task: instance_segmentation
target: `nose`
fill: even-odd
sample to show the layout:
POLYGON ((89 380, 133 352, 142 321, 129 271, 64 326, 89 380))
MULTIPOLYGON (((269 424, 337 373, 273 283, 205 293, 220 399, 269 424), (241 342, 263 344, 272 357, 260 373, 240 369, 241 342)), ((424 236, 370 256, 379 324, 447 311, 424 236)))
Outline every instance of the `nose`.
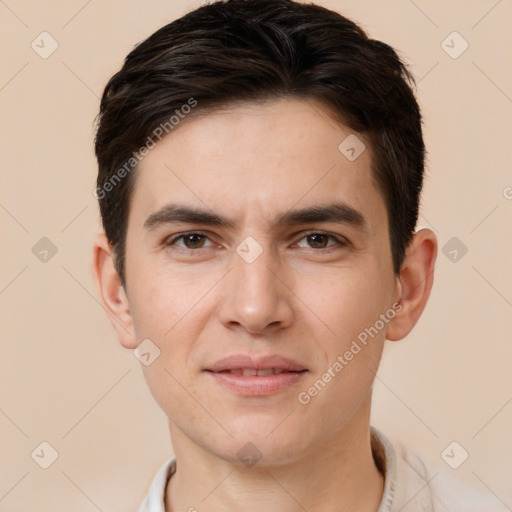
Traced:
POLYGON ((294 311, 292 307, 293 293, 286 281, 288 276, 284 275, 282 267, 271 254, 270 250, 266 249, 255 261, 248 262, 235 253, 233 259, 233 266, 223 283, 223 290, 221 302, 218 311, 220 319, 224 326, 230 329, 243 329, 252 334, 260 334, 271 333, 289 326, 293 321, 294 311))

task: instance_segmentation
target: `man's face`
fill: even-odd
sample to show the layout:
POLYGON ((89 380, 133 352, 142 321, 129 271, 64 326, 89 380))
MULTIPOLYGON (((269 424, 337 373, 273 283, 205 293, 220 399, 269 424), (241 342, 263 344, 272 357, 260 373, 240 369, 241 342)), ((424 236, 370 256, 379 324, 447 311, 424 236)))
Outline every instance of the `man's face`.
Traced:
POLYGON ((160 356, 143 370, 152 393, 169 418, 172 438, 187 440, 224 459, 235 460, 240 449, 247 443, 255 445, 267 463, 293 461, 368 425, 371 388, 385 338, 387 322, 377 322, 398 298, 389 242, 387 213, 384 201, 372 178, 370 146, 353 162, 337 148, 352 131, 334 122, 318 102, 284 99, 271 103, 238 107, 184 121, 140 163, 131 200, 126 247, 127 292, 137 343, 148 338, 160 349, 160 356), (374 327, 364 346, 360 333, 374 327), (340 355, 345 364, 333 365, 340 355), (352 348, 353 358, 343 357, 352 348), (308 391, 317 382, 316 391, 308 391))

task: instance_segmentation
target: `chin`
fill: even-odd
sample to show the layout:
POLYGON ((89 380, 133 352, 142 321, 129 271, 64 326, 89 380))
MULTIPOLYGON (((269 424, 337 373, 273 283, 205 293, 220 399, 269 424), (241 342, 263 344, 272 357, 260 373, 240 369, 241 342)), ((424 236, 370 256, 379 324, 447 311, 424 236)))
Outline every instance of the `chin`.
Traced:
POLYGON ((281 465, 295 462, 307 452, 307 446, 313 443, 310 429, 302 433, 299 426, 292 421, 287 424, 286 414, 276 415, 248 415, 244 417, 239 417, 227 428, 234 437, 227 439, 219 445, 212 447, 216 455, 233 464, 250 467, 256 464, 260 467, 281 465), (304 434, 308 433, 308 439, 304 434))

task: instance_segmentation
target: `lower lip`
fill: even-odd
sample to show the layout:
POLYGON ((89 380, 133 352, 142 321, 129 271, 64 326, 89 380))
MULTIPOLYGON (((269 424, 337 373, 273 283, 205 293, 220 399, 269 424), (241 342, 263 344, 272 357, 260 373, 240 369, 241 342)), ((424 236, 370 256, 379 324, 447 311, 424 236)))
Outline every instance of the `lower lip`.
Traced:
POLYGON ((216 381, 239 394, 247 396, 262 396, 274 394, 287 388, 295 384, 301 380, 306 372, 284 372, 279 374, 263 376, 245 376, 228 373, 214 372, 208 372, 216 381))

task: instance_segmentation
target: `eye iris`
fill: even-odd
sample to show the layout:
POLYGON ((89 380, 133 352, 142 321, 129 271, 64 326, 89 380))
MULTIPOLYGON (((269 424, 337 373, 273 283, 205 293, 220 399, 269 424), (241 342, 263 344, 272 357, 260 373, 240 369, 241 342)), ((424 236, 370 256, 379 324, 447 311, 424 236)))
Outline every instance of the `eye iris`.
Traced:
POLYGON ((323 248, 327 246, 328 236, 326 235, 318 234, 308 235, 308 240, 311 247, 318 248, 323 248))
POLYGON ((185 245, 189 248, 198 248, 202 247, 204 243, 204 239, 203 235, 196 234, 192 234, 184 237, 184 241, 185 245))

